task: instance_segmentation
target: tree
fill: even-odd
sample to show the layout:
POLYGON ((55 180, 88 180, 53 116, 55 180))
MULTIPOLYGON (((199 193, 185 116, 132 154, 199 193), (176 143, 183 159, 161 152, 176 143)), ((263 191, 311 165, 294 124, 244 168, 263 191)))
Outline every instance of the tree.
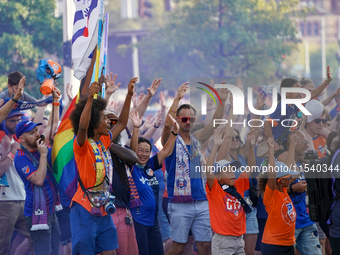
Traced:
POLYGON ((7 84, 7 74, 13 71, 21 71, 27 78, 27 90, 33 95, 40 98, 39 86, 36 80, 35 71, 39 60, 50 56, 55 59, 62 56, 62 19, 54 17, 55 9, 55 0, 23 0, 19 1, 5 0, 0 0, 0 87, 5 88, 7 84))
POLYGON ((189 0, 181 0, 176 9, 172 14, 168 23, 152 32, 149 36, 145 37, 138 46, 141 53, 142 66, 147 66, 143 74, 149 77, 164 77, 166 83, 177 84, 194 77, 232 77, 241 76, 251 78, 256 82, 267 82, 279 73, 283 53, 288 56, 295 47, 296 35, 296 26, 294 20, 290 18, 298 12, 298 0, 283 0, 279 1, 271 0, 244 0, 240 1, 230 0, 189 0))

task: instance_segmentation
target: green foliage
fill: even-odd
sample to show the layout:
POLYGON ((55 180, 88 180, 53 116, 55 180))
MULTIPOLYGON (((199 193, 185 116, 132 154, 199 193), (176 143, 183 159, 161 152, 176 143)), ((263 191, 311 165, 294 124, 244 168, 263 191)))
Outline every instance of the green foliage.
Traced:
POLYGON ((4 89, 7 84, 7 74, 13 71, 21 71, 26 77, 28 83, 26 90, 33 96, 40 98, 41 96, 34 72, 40 59, 47 58, 47 54, 60 57, 62 52, 62 19, 54 17, 55 5, 55 0, 22 0, 18 1, 8 0, 0 0, 0 80, 1 82, 0 87, 4 89))
POLYGON ((149 67, 141 73, 148 77, 163 77, 166 84, 177 84, 195 77, 232 77, 241 76, 250 78, 255 82, 267 82, 277 76, 280 72, 280 63, 282 59, 282 54, 289 55, 295 47, 296 39, 296 25, 290 17, 297 14, 297 0, 276 1, 272 0, 244 0, 240 1, 230 0, 181 0, 177 7, 166 24, 161 26, 142 40, 138 46, 142 56, 142 64, 149 67))

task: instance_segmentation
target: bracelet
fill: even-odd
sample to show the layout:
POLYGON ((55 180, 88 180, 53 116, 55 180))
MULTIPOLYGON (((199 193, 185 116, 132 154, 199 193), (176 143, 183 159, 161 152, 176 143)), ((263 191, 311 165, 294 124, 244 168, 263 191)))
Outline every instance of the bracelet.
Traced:
POLYGON ((140 128, 142 126, 140 125, 138 126, 134 126, 134 128, 140 128))
POLYGON ((14 156, 12 152, 9 152, 7 156, 11 161, 14 161, 14 156))
POLYGON ((172 129, 171 133, 176 136, 180 135, 178 134, 180 133, 175 133, 172 129))
POLYGON ((11 100, 12 100, 16 103, 18 103, 18 100, 14 98, 14 94, 11 98, 11 100))
POLYGON ((55 106, 60 106, 60 102, 52 102, 52 105, 55 106))
POLYGON ((161 126, 156 126, 156 125, 155 123, 153 127, 157 129, 158 128, 161 126))
POLYGON ((170 110, 172 112, 177 114, 177 111, 175 111, 170 107, 169 111, 170 110))

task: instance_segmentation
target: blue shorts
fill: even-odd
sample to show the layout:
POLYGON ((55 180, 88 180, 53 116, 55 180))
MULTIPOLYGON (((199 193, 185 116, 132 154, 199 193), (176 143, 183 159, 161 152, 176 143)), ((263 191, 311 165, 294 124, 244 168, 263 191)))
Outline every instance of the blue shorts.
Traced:
POLYGON ((57 211, 56 214, 58 218, 59 225, 61 236, 61 244, 64 245, 65 245, 71 242, 71 236, 70 217, 70 208, 68 207, 63 206, 63 210, 57 211))
POLYGON ((92 255, 104 251, 109 251, 114 250, 118 248, 118 243, 117 232, 112 219, 110 215, 102 216, 101 217, 93 216, 84 208, 79 204, 74 201, 71 210, 70 216, 72 239, 72 254, 92 255))
POLYGON ((171 234, 173 241, 180 243, 186 243, 187 241, 190 229, 191 229, 195 241, 204 242, 210 242, 212 239, 212 233, 210 223, 209 209, 207 199, 202 201, 195 201, 192 203, 168 203, 168 213, 170 218, 170 222, 171 234))

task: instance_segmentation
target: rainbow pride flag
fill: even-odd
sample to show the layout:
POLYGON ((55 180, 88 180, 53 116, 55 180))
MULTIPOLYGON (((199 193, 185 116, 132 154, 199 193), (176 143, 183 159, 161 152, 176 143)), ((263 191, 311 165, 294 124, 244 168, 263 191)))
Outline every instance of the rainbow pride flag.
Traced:
POLYGON ((56 180, 59 185, 65 192, 71 200, 77 189, 78 171, 76 163, 74 158, 73 147, 73 142, 75 136, 73 132, 71 120, 69 119, 70 113, 74 110, 76 103, 79 98, 78 94, 72 101, 61 122, 56 135, 55 134, 54 142, 52 150, 52 158, 53 172, 55 176, 56 180))

